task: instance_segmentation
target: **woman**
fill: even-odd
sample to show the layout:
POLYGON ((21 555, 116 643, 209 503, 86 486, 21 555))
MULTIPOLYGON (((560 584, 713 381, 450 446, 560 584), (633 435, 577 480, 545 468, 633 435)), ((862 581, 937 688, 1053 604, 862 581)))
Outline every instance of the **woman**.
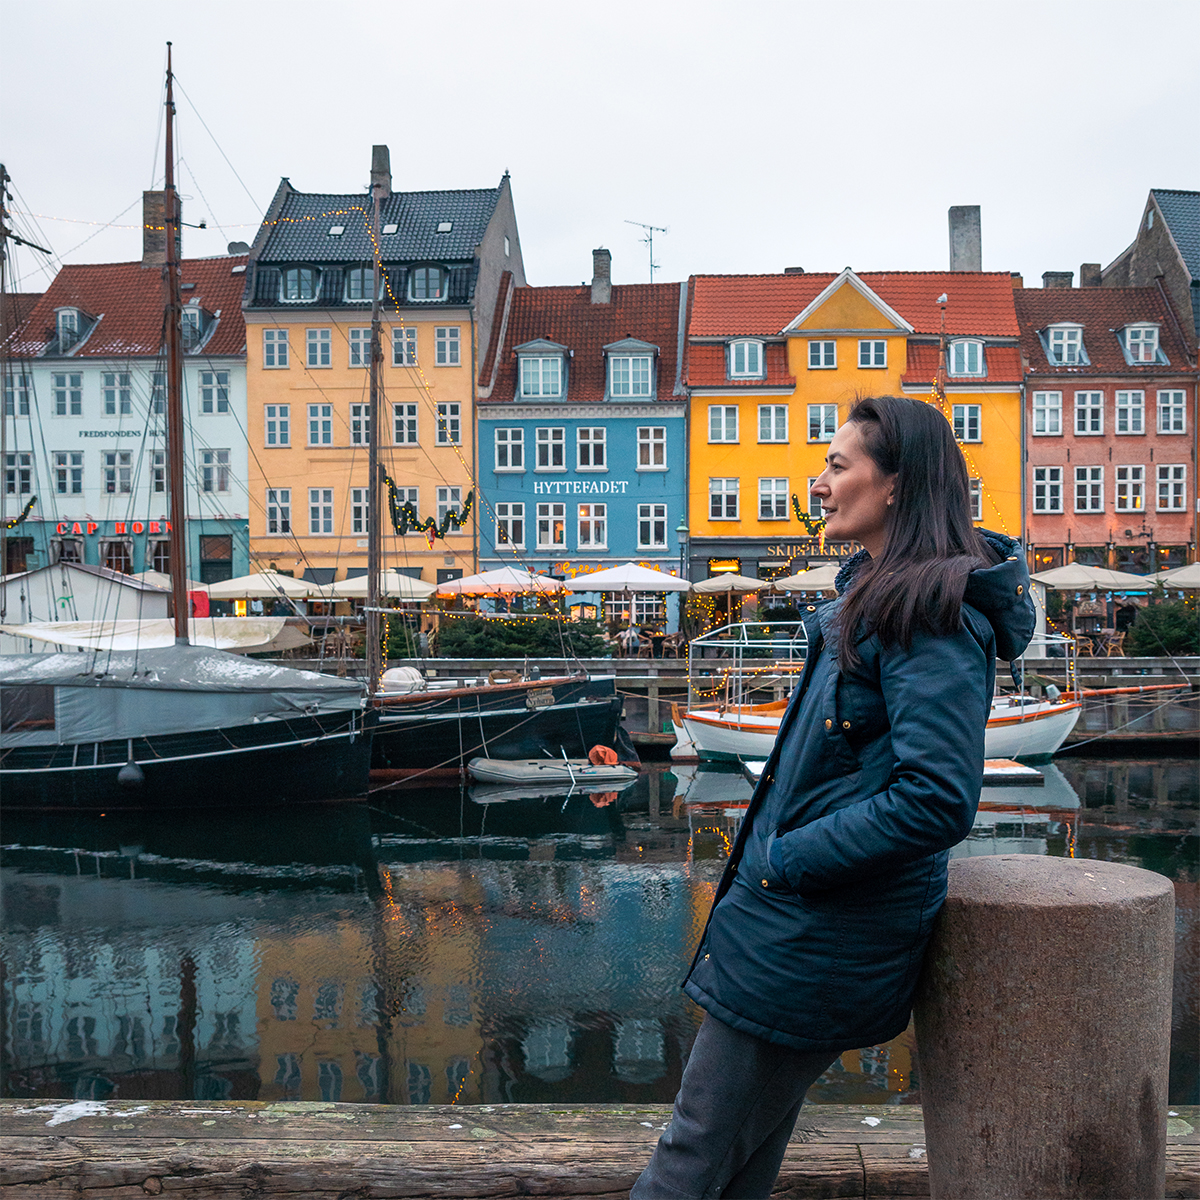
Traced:
POLYGON ((733 849, 684 989, 707 1012, 685 1070, 672 1119, 631 1197, 735 1197, 742 1200, 769 1196, 806 1091, 843 1051, 889 1040, 905 1030, 930 927, 945 896, 948 850, 971 830, 982 781, 984 733, 994 686, 995 660, 1019 657, 1035 628, 1026 564, 1016 541, 973 528, 966 467, 949 425, 937 408, 912 398, 886 397, 857 401, 829 446, 826 468, 811 490, 822 499, 828 538, 864 546, 838 573, 836 601, 806 607, 809 656, 733 849))

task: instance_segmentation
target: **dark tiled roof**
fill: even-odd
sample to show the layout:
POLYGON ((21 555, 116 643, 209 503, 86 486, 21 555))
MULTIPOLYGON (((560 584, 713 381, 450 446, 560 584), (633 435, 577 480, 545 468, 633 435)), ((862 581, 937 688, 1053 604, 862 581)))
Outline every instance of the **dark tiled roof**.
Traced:
POLYGON ((1189 370, 1188 358, 1175 333, 1175 324, 1159 290, 1155 288, 1017 289, 1014 295, 1021 331, 1021 348, 1031 373, 1070 376, 1106 374, 1150 375, 1189 370), (1082 324, 1085 351, 1090 361, 1088 366, 1051 365, 1037 332, 1060 321, 1082 324), (1160 345, 1170 363, 1170 369, 1154 363, 1131 365, 1127 361, 1115 331, 1140 321, 1158 322, 1160 326, 1160 345))
MULTIPOLYGON (((947 385, 963 382, 1018 384, 1023 380, 1021 349, 1016 346, 990 346, 985 346, 986 377, 972 376, 947 376, 947 385)), ((927 343, 910 343, 907 350, 906 371, 902 378, 903 385, 932 383, 937 370, 939 354, 939 345, 927 343)))
POLYGON ((1163 189, 1152 189, 1152 193, 1193 280, 1200 280, 1200 192, 1163 189))
MULTIPOLYGON (((675 384, 681 283, 613 285, 610 304, 592 304, 590 286, 515 288, 508 323, 490 402, 512 401, 516 393, 517 371, 514 347, 543 339, 568 347, 574 353, 568 364, 568 389, 564 403, 602 402, 607 391, 603 347, 630 337, 659 347, 657 397, 661 401, 672 399, 675 384)), ((493 324, 494 336, 499 336, 500 321, 493 324)))
MULTIPOLYGON (((43 354, 55 340, 55 309, 71 306, 98 320, 74 353, 73 358, 154 356, 161 352, 164 298, 161 267, 133 263, 65 265, 35 306, 14 352, 25 358, 43 354)), ((246 337, 241 305, 246 255, 203 259, 184 259, 181 265, 183 286, 195 285, 183 292, 184 303, 194 302, 210 313, 221 312, 215 328, 199 348, 200 355, 236 355, 244 353, 246 337)))
MULTIPOLYGON (((385 262, 443 261, 471 261, 495 210, 502 189, 495 187, 486 189, 395 193, 381 204, 381 228, 394 223, 398 228, 394 234, 381 234, 381 255, 385 262), (450 232, 437 233, 439 223, 450 222, 450 232)), ((366 194, 310 194, 287 191, 280 212, 257 257, 259 263, 281 264, 294 262, 349 263, 367 261, 374 255, 371 240, 372 203, 366 194), (343 226, 344 233, 330 237, 330 227, 343 226)))
POLYGON ((750 380, 743 379, 731 380, 727 377, 727 351, 724 343, 693 343, 689 345, 687 357, 687 381, 690 386, 743 388, 750 389, 757 387, 795 387, 796 381, 789 370, 786 343, 765 343, 763 356, 766 369, 765 378, 750 380))

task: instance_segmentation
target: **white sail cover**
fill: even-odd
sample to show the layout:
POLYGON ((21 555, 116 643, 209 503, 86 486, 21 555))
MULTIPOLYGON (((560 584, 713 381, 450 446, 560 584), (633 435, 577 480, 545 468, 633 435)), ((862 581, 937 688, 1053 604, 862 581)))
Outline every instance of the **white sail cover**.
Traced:
MULTIPOLYGON (((166 619, 118 619, 105 621, 34 622, 17 625, 0 625, 0 631, 9 635, 55 646, 106 651, 142 650, 175 646, 174 623, 166 619)), ((189 619, 189 640, 194 645, 242 653, 289 649, 306 644, 310 639, 300 630, 287 626, 284 617, 210 617, 189 619)))

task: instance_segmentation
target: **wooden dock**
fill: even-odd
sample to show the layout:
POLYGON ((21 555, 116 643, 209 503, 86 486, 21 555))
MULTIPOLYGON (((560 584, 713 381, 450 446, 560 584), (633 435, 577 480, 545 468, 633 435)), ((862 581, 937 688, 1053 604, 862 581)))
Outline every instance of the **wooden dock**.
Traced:
MULTIPOLYGON (((0 1101, 0 1197, 45 1200, 70 1197, 121 1200, 163 1195, 209 1200, 313 1197, 329 1200, 423 1197, 586 1197, 609 1200, 625 1197, 670 1116, 669 1106, 542 1105, 392 1106, 311 1102, 15 1101, 0 1101)), ((803 1110, 774 1194, 794 1200, 810 1197, 928 1197, 922 1115, 919 1106, 815 1106, 803 1110)), ((1176 1107, 1168 1125, 1167 1198, 1200 1197, 1199 1107, 1176 1107)))

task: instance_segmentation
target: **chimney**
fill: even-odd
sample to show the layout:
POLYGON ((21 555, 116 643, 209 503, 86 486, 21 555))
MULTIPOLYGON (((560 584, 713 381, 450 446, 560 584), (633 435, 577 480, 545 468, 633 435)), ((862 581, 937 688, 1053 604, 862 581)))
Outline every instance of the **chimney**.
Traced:
POLYGON ((1101 287, 1101 263, 1085 263, 1081 265, 1079 274, 1080 280, 1080 287, 1101 287))
POLYGON ((1073 286, 1074 272, 1048 271, 1043 273, 1042 278, 1043 289, 1071 289, 1073 286))
POLYGON ((593 279, 591 285, 591 304, 609 304, 611 300, 611 253, 608 249, 599 248, 593 250, 593 279))
POLYGON ((981 245, 981 211, 979 206, 952 206, 949 210, 950 266, 951 272, 968 271, 978 272, 982 270, 981 245))
MULTIPOLYGON (((143 243, 142 266, 160 266, 166 262, 165 191, 143 191, 143 243)), ((177 259, 182 257, 180 239, 177 235, 176 250, 177 259)))
POLYGON ((801 275, 805 273, 804 268, 797 266, 790 267, 785 267, 783 273, 786 275, 801 275))
POLYGON ((392 180, 390 168, 390 153, 387 145, 373 145, 372 150, 371 181, 372 197, 378 197, 381 201, 392 197, 392 180))
POLYGON ((1014 290, 1021 290, 1024 286, 1022 273, 1017 272, 1011 272, 1012 286, 1014 290))

